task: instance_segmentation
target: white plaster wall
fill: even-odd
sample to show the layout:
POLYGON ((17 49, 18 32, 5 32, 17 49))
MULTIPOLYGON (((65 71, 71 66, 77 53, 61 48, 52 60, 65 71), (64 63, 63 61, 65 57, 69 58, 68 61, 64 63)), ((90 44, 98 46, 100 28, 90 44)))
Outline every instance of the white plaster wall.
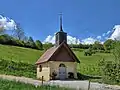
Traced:
POLYGON ((68 78, 68 72, 73 72, 74 73, 74 77, 77 78, 77 68, 76 70, 77 66, 77 63, 76 62, 61 62, 55 61, 51 61, 49 62, 50 68, 50 73, 51 75, 54 70, 57 72, 57 79, 59 76, 59 65, 62 63, 66 66, 67 76, 68 78))

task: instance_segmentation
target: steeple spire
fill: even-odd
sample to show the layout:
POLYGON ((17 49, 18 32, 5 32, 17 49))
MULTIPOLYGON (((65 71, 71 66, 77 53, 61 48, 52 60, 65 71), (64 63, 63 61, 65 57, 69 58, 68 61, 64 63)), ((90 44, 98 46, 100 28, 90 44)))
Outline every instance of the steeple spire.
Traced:
POLYGON ((61 13, 59 14, 60 18, 60 30, 56 33, 55 37, 56 35, 55 41, 55 45, 58 46, 64 41, 67 43, 67 33, 64 32, 62 26, 62 14, 61 13))
POLYGON ((63 31, 62 26, 62 13, 60 13, 60 31, 63 31))

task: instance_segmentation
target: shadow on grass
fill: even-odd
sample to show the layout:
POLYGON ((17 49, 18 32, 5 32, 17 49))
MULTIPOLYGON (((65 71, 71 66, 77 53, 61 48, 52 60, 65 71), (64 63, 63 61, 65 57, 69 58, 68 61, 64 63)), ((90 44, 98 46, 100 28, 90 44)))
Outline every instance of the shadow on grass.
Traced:
POLYGON ((99 76, 96 76, 84 75, 80 73, 77 73, 78 80, 83 80, 96 79, 101 79, 103 77, 99 76))

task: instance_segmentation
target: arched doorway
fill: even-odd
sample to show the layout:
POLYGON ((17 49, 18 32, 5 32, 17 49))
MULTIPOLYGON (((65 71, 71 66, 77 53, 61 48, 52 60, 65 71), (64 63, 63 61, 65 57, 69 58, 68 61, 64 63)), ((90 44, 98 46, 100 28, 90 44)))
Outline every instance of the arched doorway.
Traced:
POLYGON ((64 64, 60 64, 59 67, 59 79, 62 80, 66 79, 66 66, 64 64))

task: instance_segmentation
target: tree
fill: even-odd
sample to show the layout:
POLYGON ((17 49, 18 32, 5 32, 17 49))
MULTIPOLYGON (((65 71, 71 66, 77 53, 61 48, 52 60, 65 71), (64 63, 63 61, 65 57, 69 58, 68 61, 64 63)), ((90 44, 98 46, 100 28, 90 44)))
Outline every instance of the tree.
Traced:
POLYGON ((114 44, 115 46, 113 50, 113 54, 115 58, 115 62, 119 64, 120 64, 120 41, 115 41, 114 44))
POLYGON ((0 26, 0 34, 3 34, 4 32, 4 27, 2 26, 0 26))
POLYGON ((23 40, 24 42, 28 42, 28 37, 26 36, 24 36, 23 40))
POLYGON ((0 36, 0 43, 3 44, 12 45, 12 43, 13 37, 12 37, 7 34, 4 34, 0 36))
POLYGON ((45 43, 44 45, 43 43, 43 48, 46 50, 53 46, 53 44, 51 43, 45 43))
POLYGON ((43 46, 41 42, 42 41, 36 40, 35 44, 36 44, 37 49, 41 49, 39 50, 43 49, 43 46))
POLYGON ((15 30, 13 30, 13 36, 19 40, 23 40, 25 36, 25 34, 19 23, 17 23, 16 26, 15 30))
POLYGON ((120 41, 116 41, 114 42, 115 48, 114 46, 113 52, 114 60, 104 60, 104 57, 103 60, 100 61, 99 65, 101 68, 103 82, 110 84, 120 84, 120 41))
POLYGON ((34 42, 33 38, 31 37, 29 37, 28 42, 34 42))
POLYGON ((90 49, 86 49, 84 52, 84 55, 87 56, 89 55, 90 57, 92 54, 92 48, 88 48, 90 49))
POLYGON ((93 43, 93 49, 96 50, 103 50, 104 49, 102 44, 98 41, 95 41, 94 45, 93 43))
POLYGON ((104 49, 106 50, 110 50, 113 49, 114 46, 113 45, 115 41, 111 39, 109 39, 105 41, 103 45, 104 45, 104 49))
POLYGON ((35 42, 34 41, 32 37, 29 37, 28 42, 29 46, 32 48, 36 48, 35 42))

